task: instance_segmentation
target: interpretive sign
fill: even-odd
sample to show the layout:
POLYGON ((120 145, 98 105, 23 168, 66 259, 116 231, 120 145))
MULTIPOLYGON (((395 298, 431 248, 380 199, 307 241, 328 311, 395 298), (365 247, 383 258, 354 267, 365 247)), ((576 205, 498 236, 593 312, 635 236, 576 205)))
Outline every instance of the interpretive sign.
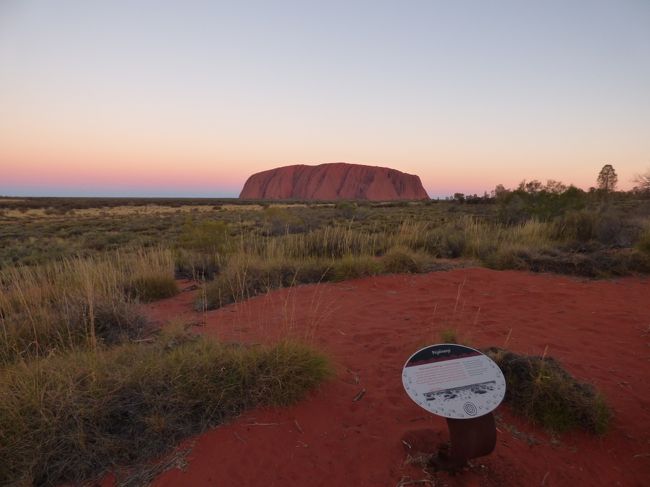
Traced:
POLYGON ((504 376, 498 366, 488 357, 477 350, 457 344, 437 344, 419 350, 409 358, 404 366, 402 377, 404 387, 410 398, 429 412, 451 419, 466 419, 480 417, 493 411, 503 400, 506 388, 504 376))
POLYGON ((487 455, 494 450, 496 443, 496 428, 493 411, 504 398, 506 388, 505 379, 499 367, 488 357, 477 350, 457 344, 437 344, 419 350, 409 358, 403 368, 402 377, 404 387, 410 398, 427 411, 445 417, 449 429, 450 439, 448 448, 440 448, 437 455, 433 456, 430 461, 434 468, 454 471, 464 467, 469 459, 487 455))

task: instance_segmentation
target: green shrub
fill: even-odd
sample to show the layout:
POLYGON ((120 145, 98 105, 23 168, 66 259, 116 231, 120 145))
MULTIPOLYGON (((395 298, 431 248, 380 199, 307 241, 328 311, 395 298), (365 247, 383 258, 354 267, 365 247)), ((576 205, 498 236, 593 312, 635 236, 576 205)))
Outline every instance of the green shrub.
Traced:
POLYGON ((177 241, 177 247, 197 251, 213 254, 226 252, 228 245, 228 226, 226 222, 221 221, 203 220, 201 221, 187 220, 183 226, 177 241))
POLYGON ((105 352, 80 352, 9 366, 0 372, 0 484, 43 485, 78 483, 117 465, 134 464, 157 456, 173 447, 183 438, 223 422, 245 409, 261 405, 285 405, 295 402, 328 376, 330 370, 326 358, 304 346, 292 343, 250 347, 222 345, 204 338, 164 337, 154 345, 124 345, 105 352))
POLYGON ((357 209, 357 205, 355 202, 347 201, 340 201, 336 203, 335 207, 338 211, 340 215, 344 218, 348 220, 354 217, 357 209))
POLYGON ((561 239, 571 241, 586 242, 596 237, 596 231, 598 216, 595 212, 584 210, 570 211, 555 221, 555 237, 561 239))
POLYGON ((602 434, 607 430, 611 417, 611 412, 603 398, 592 385, 578 381, 562 368, 556 360, 550 357, 526 356, 519 355, 494 347, 484 351, 502 370, 506 380, 506 393, 505 400, 514 411, 553 431, 562 432, 570 429, 581 428, 591 433, 602 434))

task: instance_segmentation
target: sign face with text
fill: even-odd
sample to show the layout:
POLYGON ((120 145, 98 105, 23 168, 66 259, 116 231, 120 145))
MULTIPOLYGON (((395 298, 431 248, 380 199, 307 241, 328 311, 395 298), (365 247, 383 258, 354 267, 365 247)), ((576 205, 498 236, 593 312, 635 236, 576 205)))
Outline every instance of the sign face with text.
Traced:
POLYGON ((501 371, 494 361, 479 351, 465 346, 454 344, 438 344, 421 349, 408 359, 403 369, 402 379, 405 390, 411 399, 428 411, 447 418, 466 419, 482 416, 494 410, 503 400, 506 388, 505 379, 501 371))

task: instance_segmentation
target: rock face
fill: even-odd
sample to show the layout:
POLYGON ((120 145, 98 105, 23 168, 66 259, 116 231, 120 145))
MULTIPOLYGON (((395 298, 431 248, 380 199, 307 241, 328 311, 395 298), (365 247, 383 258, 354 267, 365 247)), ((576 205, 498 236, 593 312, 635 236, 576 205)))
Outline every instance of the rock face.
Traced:
POLYGON ((316 200, 369 200, 376 201, 429 199, 428 195, 423 187, 419 177, 388 168, 344 163, 330 163, 313 166, 305 165, 294 165, 277 168, 257 173, 249 177, 240 194, 240 199, 271 199, 316 200))

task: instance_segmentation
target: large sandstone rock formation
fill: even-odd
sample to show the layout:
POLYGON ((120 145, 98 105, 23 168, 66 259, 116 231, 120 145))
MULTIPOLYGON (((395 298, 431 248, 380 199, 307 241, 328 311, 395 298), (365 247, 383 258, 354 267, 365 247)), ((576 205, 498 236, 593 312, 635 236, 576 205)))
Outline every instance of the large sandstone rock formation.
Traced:
POLYGON ((303 165, 295 165, 277 168, 254 174, 248 178, 239 197, 243 199, 282 199, 305 200, 372 200, 377 201, 400 200, 414 200, 429 199, 422 185, 419 177, 388 168, 344 163, 330 163, 315 166, 303 165))

